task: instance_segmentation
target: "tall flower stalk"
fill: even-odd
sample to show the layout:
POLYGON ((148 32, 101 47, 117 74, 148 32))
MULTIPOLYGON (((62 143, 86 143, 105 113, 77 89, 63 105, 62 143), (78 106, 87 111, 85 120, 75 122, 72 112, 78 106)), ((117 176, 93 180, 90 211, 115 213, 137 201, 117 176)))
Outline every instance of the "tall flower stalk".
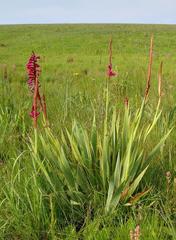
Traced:
POLYGON ((107 128, 108 114, 109 98, 109 81, 111 77, 116 76, 116 71, 115 73, 112 69, 112 35, 109 41, 109 61, 107 69, 106 87, 105 88, 105 108, 106 106, 105 113, 105 120, 106 118, 104 125, 104 129, 105 133, 107 132, 107 128))
POLYGON ((110 78, 116 76, 117 76, 117 74, 114 70, 113 72, 112 65, 112 38, 111 36, 109 43, 109 62, 107 72, 108 77, 110 78))
POLYGON ((40 91, 40 87, 39 78, 41 71, 40 66, 38 63, 38 59, 39 61, 40 57, 35 55, 34 51, 31 56, 28 61, 28 62, 26 66, 28 74, 28 85, 30 90, 33 95, 33 98, 32 109, 30 113, 30 115, 33 119, 34 124, 34 128, 37 128, 37 121, 39 114, 40 116, 40 111, 42 111, 44 116, 45 122, 47 122, 47 118, 46 103, 45 96, 44 94, 41 98, 40 91))
POLYGON ((30 114, 30 115, 33 119, 33 123, 35 135, 35 152, 37 152, 37 122, 41 111, 42 111, 44 116, 45 121, 45 125, 47 123, 47 119, 46 106, 45 96, 41 97, 40 92, 40 87, 39 78, 41 71, 40 66, 38 63, 40 57, 34 54, 36 53, 32 52, 32 54, 28 61, 27 65, 26 65, 28 76, 28 85, 29 89, 33 96, 32 108, 30 114))
MULTIPOLYGON (((105 114, 104 127, 104 131, 103 146, 105 147, 108 143, 108 118, 109 100, 109 84, 110 78, 117 75, 112 69, 112 38, 111 36, 109 43, 109 61, 107 71, 106 83, 105 90, 105 114)), ((106 188, 106 181, 104 175, 104 169, 106 164, 105 162, 101 162, 100 168, 102 172, 103 187, 106 188)), ((105 151, 104 154, 103 158, 106 159, 107 157, 108 152, 105 151)))
POLYGON ((146 85, 145 94, 144 96, 145 100, 149 97, 148 96, 151 84, 151 77, 152 71, 153 55, 153 34, 151 37, 150 46, 149 59, 148 70, 147 81, 146 85))

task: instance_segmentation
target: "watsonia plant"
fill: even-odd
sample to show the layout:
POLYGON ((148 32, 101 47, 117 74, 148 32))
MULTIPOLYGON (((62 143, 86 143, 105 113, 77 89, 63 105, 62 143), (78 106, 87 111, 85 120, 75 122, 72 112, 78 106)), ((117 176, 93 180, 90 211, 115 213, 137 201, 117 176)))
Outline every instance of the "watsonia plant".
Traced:
MULTIPOLYGON (((148 190, 145 190, 135 196, 134 194, 149 165, 151 160, 163 144, 170 133, 171 129, 164 135, 156 145, 146 151, 145 149, 151 139, 150 135, 161 115, 161 111, 159 110, 160 100, 153 118, 150 123, 146 123, 144 119, 145 112, 146 98, 148 94, 150 86, 150 74, 147 80, 147 85, 144 98, 140 108, 135 112, 131 113, 128 102, 125 106, 124 114, 117 113, 115 106, 112 114, 110 118, 110 109, 108 97, 108 88, 107 90, 103 134, 98 132, 95 115, 90 132, 83 127, 75 120, 71 132, 66 128, 62 130, 60 139, 54 135, 51 130, 46 129, 46 135, 40 136, 40 150, 35 158, 35 167, 41 172, 42 178, 45 183, 41 185, 46 195, 48 190, 57 195, 57 203, 61 209, 67 208, 70 209, 74 206, 78 209, 84 209, 89 207, 94 210, 101 205, 106 213, 113 211, 117 207, 120 202, 129 205, 145 194, 148 190)), ((149 70, 151 73, 151 68, 153 39, 151 39, 149 70)))
MULTIPOLYGON (((4 189, 5 197, 4 201, 15 215, 15 219, 19 219, 24 215, 28 220, 28 225, 33 226, 37 233, 42 229, 47 229, 48 234, 54 239, 55 231, 58 222, 62 223, 63 218, 69 220, 69 214, 83 219, 88 211, 91 216, 99 209, 104 209, 105 214, 108 214, 115 210, 120 204, 126 205, 130 205, 137 201, 142 196, 147 193, 148 189, 142 189, 137 191, 140 182, 148 168, 152 159, 166 140, 171 131, 169 129, 156 145, 151 147, 151 134, 161 116, 160 105, 160 100, 150 124, 145 121, 145 113, 146 99, 150 86, 150 75, 149 75, 146 89, 144 99, 138 110, 132 112, 126 98, 123 114, 117 111, 116 107, 110 107, 109 100, 108 83, 110 80, 110 75, 107 82, 106 91, 106 107, 104 119, 104 126, 101 133, 99 132, 96 121, 96 114, 93 118, 91 129, 88 130, 80 125, 75 119, 71 131, 65 127, 58 136, 49 128, 45 128, 45 132, 38 135, 39 138, 37 152, 36 149, 36 143, 31 140, 29 147, 30 151, 25 154, 27 161, 24 161, 23 156, 19 156, 15 161, 10 176, 10 181, 6 185, 4 189)), ((149 71, 151 70, 152 50, 150 50, 150 56, 149 71)), ((109 46, 112 52, 112 41, 109 46)))

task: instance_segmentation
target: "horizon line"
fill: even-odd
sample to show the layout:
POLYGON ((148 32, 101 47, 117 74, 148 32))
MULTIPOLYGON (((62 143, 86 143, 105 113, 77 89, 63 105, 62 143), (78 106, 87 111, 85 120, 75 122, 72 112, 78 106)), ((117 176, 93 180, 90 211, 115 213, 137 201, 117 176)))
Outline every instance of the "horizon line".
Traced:
POLYGON ((44 22, 40 22, 42 23, 0 23, 0 26, 6 26, 23 25, 111 25, 109 24, 116 25, 176 25, 176 23, 154 23, 138 22, 140 23, 136 22, 115 22, 117 23, 113 22, 64 22, 66 23, 59 22, 61 23, 57 22, 50 23, 44 22))

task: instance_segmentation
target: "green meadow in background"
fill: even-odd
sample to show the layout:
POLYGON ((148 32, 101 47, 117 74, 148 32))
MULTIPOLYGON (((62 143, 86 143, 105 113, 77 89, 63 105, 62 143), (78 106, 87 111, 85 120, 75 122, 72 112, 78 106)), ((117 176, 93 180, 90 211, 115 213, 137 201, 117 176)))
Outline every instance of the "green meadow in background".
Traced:
MULTIPOLYGON (((55 25, 26 25, 0 26, 0 207, 0 239, 85 239, 89 240, 98 239, 106 239, 125 240, 130 239, 130 230, 134 230, 137 224, 140 224, 141 240, 165 240, 176 239, 176 146, 175 142, 176 100, 176 25, 125 25, 121 24, 97 25, 78 24, 74 25, 55 25), (131 198, 119 202, 114 209, 111 200, 108 207, 106 200, 110 195, 111 176, 102 175, 103 182, 99 176, 99 159, 107 159, 111 174, 115 166, 111 160, 117 161, 115 143, 124 157, 130 145, 129 162, 141 155, 142 160, 141 171, 148 165, 145 173, 134 192, 135 199, 131 198), (27 84, 26 64, 33 50, 41 58, 39 62, 42 71, 40 78, 41 91, 46 94, 47 110, 50 126, 49 130, 43 126, 41 116, 39 120, 38 137, 38 152, 36 156, 33 152, 34 139, 32 119, 28 116, 31 109, 32 99, 27 84), (151 86, 146 107, 142 110, 142 104, 146 85, 149 56, 150 38, 153 33, 154 39, 154 47, 151 86), (106 74, 109 58, 108 54, 109 40, 112 36, 113 42, 113 69, 118 72, 118 76, 108 79, 108 109, 106 108, 107 98, 106 86, 107 78, 106 74), (158 74, 161 61, 163 62, 162 89, 162 96, 160 105, 158 110, 158 74), (158 143, 158 148, 149 165, 145 161, 158 143), (95 160, 97 164, 95 169, 86 163, 87 159, 95 160), (129 113, 125 108, 124 99, 129 98, 129 113), (135 133, 135 127, 139 120, 139 126, 135 133), (142 121, 138 112, 141 108, 142 121), (135 194, 145 192, 140 196, 135 194), (148 130, 153 126, 152 132, 148 130), (63 160, 63 165, 58 162, 63 160)), ((129 185, 134 178, 133 173, 129 172, 129 185)))

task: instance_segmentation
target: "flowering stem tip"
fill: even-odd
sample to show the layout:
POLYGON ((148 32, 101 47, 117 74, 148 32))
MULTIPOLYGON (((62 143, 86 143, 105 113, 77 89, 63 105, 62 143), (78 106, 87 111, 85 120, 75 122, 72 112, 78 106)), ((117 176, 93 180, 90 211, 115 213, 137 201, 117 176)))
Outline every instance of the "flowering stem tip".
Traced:
POLYGON ((28 61, 27 65, 26 65, 28 76, 28 81, 27 81, 29 89, 33 96, 32 109, 29 115, 33 118, 34 124, 34 128, 37 128, 37 120, 39 115, 41 110, 44 114, 45 119, 46 117, 46 104, 45 99, 41 98, 39 89, 40 87, 39 78, 41 71, 39 63, 38 65, 38 61, 40 58, 38 55, 37 57, 33 51, 32 54, 28 61))

